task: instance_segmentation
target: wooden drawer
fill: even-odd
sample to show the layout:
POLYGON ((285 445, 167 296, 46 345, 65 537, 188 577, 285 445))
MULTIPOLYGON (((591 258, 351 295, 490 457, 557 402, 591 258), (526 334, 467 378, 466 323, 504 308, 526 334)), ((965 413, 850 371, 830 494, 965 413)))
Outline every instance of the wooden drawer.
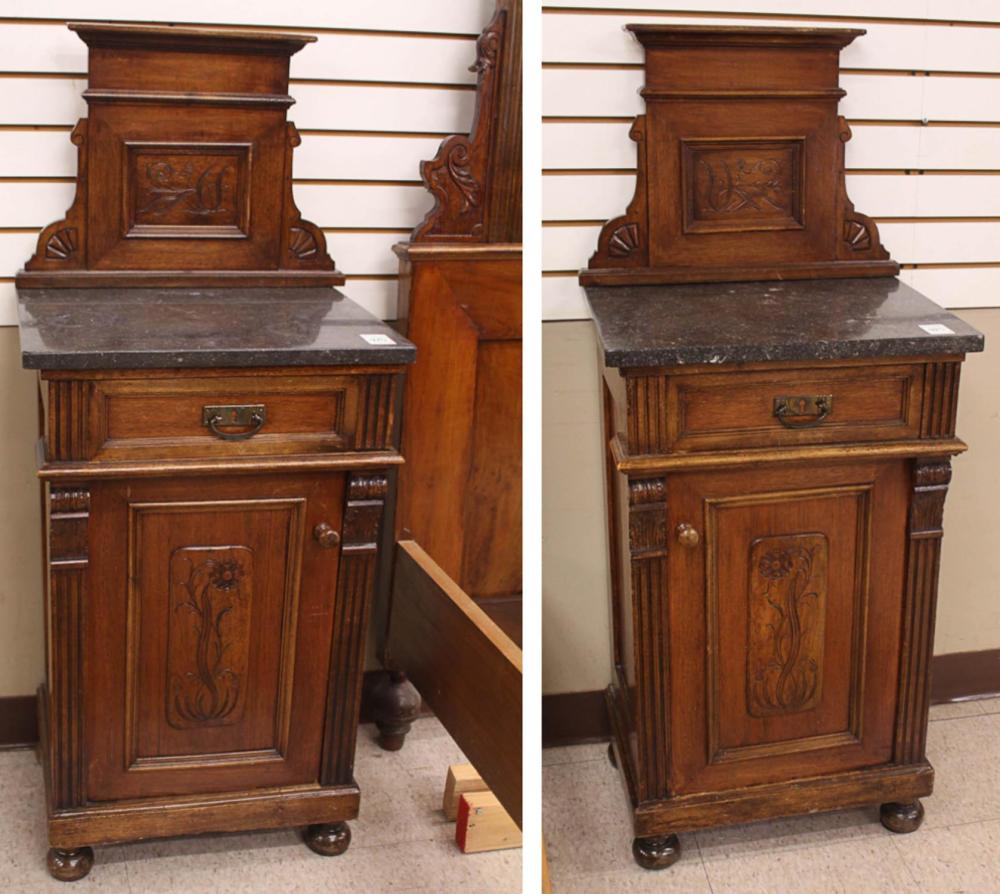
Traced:
POLYGON ((745 448, 819 443, 894 440, 919 437, 923 372, 922 364, 900 365, 864 365, 835 368, 811 368, 673 376, 668 381, 667 405, 676 409, 667 419, 669 442, 678 451, 736 447, 745 448), (776 409, 778 400, 787 399, 793 410, 780 419, 776 409), (801 397, 814 412, 802 415, 793 415, 801 397), (816 397, 828 402, 830 408, 821 419, 816 410, 816 397))
POLYGON ((270 373, 257 371, 251 375, 225 371, 220 375, 192 374, 182 371, 175 375, 123 374, 86 380, 59 380, 49 383, 49 459, 110 461, 280 455, 380 449, 391 446, 394 373, 270 373), (245 425, 217 425, 214 431, 207 421, 215 407, 244 407, 246 416, 261 413, 245 425), (66 425, 69 418, 79 418, 83 424, 66 425))

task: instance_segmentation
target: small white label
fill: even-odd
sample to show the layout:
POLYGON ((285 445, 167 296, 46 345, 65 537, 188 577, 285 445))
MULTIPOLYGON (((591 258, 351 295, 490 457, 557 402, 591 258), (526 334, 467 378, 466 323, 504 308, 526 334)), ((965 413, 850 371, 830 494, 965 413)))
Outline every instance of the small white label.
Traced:
POLYGON ((371 345, 395 345, 396 343, 392 338, 384 334, 379 333, 375 334, 360 334, 361 338, 371 345))
POLYGON ((954 331, 946 325, 934 323, 936 324, 919 324, 919 328, 923 329, 927 334, 934 335, 955 335, 954 331))

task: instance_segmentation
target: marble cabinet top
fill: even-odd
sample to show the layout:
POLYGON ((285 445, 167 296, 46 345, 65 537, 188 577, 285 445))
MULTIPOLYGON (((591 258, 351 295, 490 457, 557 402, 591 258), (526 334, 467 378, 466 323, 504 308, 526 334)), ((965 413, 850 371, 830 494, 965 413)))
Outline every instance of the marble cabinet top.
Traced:
POLYGON ((655 286, 591 286, 586 289, 608 367, 655 366, 681 364, 715 364, 791 360, 819 360, 926 355, 959 354, 984 350, 984 338, 977 330, 894 277, 859 279, 838 279, 655 286))
POLYGON ((265 366, 403 364, 415 360, 415 346, 337 290, 324 287, 291 288, 163 289, 151 288, 97 289, 32 289, 19 291, 19 320, 23 365, 29 369, 104 369, 250 367, 265 366))

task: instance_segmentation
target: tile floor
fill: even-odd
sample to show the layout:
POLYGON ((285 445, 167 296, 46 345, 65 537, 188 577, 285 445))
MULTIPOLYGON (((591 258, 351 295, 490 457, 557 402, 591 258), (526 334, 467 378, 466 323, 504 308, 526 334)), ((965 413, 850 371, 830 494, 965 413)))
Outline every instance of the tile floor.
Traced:
POLYGON ((935 894, 996 894, 1000 891, 1000 698, 933 707, 929 731, 928 755, 937 772, 934 796, 925 799, 926 818, 920 830, 907 836, 890 834, 878 823, 877 808, 849 810, 682 835, 682 859, 662 873, 642 870, 633 862, 625 798, 616 772, 607 761, 605 744, 543 750, 544 824, 554 894, 579 894, 654 891, 663 894, 884 894, 903 891, 935 894))
POLYGON ((4 847, 0 859, 0 893, 80 891, 202 894, 314 892, 381 894, 385 892, 512 894, 521 890, 521 850, 462 855, 454 844, 454 825, 446 822, 439 808, 448 765, 465 761, 459 750, 435 718, 418 720, 400 753, 382 752, 374 742, 374 726, 360 728, 355 775, 362 788, 361 817, 351 823, 353 842, 345 854, 335 858, 321 858, 307 849, 292 831, 203 836, 96 849, 95 866, 88 877, 71 885, 50 880, 45 868, 45 840, 41 773, 31 750, 0 752, 0 829, 4 847))

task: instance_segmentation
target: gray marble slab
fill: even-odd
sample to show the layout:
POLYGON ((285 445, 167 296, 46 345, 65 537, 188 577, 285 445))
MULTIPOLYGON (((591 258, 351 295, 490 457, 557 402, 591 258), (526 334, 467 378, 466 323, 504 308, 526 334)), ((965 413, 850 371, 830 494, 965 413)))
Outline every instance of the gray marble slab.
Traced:
POLYGON ((32 289, 19 291, 19 322, 23 365, 29 369, 105 369, 249 367, 253 366, 404 364, 415 360, 415 346, 337 290, 323 287, 298 288, 159 289, 151 288, 103 289, 32 289), (392 340, 387 344, 372 344, 361 336, 378 336, 374 341, 392 340))
POLYGON ((593 286, 586 289, 608 367, 621 367, 711 363, 716 364, 788 360, 821 360, 967 353, 984 350, 983 334, 896 278, 878 278, 651 286, 593 286))

